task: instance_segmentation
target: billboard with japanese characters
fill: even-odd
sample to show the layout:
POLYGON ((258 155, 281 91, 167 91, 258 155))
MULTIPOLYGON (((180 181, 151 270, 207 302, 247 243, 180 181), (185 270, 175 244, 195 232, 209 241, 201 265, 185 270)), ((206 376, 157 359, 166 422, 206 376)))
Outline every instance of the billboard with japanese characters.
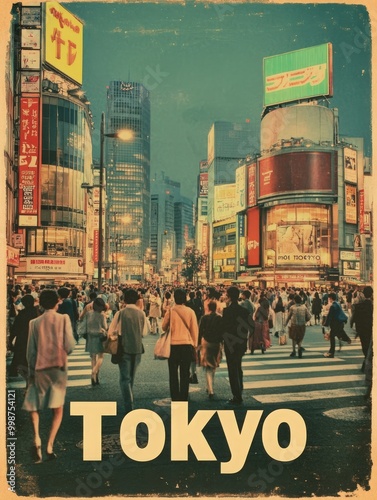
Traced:
POLYGON ((45 48, 44 61, 61 73, 78 84, 82 84, 83 60, 83 23, 76 17, 63 7, 57 2, 46 2, 45 7, 45 21, 44 38, 45 48))
POLYGON ((267 106, 320 96, 332 96, 333 91, 332 74, 332 43, 324 44, 269 57, 264 58, 263 62, 264 96, 264 106, 267 106))

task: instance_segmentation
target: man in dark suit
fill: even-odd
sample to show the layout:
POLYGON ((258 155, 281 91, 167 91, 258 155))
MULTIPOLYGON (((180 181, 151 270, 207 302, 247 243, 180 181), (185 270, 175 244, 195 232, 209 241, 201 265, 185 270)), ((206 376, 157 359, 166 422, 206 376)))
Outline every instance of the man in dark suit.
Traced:
POLYGON ((226 357, 230 385, 233 396, 228 402, 229 404, 238 405, 242 403, 243 380, 242 359, 247 347, 247 340, 251 324, 250 314, 248 310, 238 304, 239 290, 237 287, 233 286, 227 289, 228 306, 223 310, 224 344, 224 349, 226 357))
POLYGON ((66 287, 60 287, 57 291, 59 297, 61 301, 58 307, 57 312, 61 314, 67 314, 70 318, 74 337, 77 344, 79 341, 79 337, 77 331, 77 320, 79 319, 79 315, 77 305, 75 301, 70 298, 71 290, 66 287))

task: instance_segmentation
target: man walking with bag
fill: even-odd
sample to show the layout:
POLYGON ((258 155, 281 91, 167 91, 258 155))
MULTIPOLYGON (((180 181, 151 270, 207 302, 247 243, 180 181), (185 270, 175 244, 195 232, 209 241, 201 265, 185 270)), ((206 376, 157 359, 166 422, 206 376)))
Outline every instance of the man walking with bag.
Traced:
POLYGON ((141 356, 144 351, 142 340, 143 334, 146 330, 146 314, 135 305, 139 298, 137 291, 133 289, 126 289, 124 292, 124 300, 126 307, 116 313, 109 328, 111 332, 118 330, 120 336, 119 341, 121 343, 122 353, 119 361, 120 387, 124 402, 126 414, 134 409, 134 402, 133 387, 136 370, 141 360, 141 356))

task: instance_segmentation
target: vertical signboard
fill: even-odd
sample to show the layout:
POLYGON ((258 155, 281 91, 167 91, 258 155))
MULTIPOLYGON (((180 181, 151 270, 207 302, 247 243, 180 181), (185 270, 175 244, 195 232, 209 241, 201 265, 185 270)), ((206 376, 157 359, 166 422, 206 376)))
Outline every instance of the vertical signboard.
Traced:
POLYGON ((224 220, 225 219, 234 216, 235 212, 235 207, 236 203, 235 199, 236 193, 236 188, 235 184, 222 184, 224 185, 215 186, 214 191, 214 221, 224 220))
POLYGON ((204 223, 202 226, 202 247, 201 251, 206 255, 208 255, 208 236, 209 238, 208 224, 204 223))
POLYGON ((248 165, 248 171, 247 192, 247 203, 248 207, 252 207, 256 205, 256 163, 252 163, 254 164, 248 165))
POLYGON ((100 188, 96 186, 93 190, 93 211, 94 215, 93 220, 94 231, 93 236, 93 261, 98 264, 99 250, 99 218, 100 214, 99 209, 100 188))
POLYGON ((359 230, 361 234, 365 234, 365 193, 364 189, 360 189, 362 190, 359 190, 359 230))
POLYGON ((20 129, 19 152, 19 192, 18 201, 19 227, 33 226, 37 226, 39 217, 40 206, 39 197, 39 172, 40 150, 40 98, 35 97, 31 98, 20 98, 20 129))
POLYGON ((199 174, 199 197, 207 197, 208 195, 208 174, 207 172, 203 172, 199 174))
POLYGON ((236 169, 235 180, 236 178, 236 202, 235 211, 238 212, 245 210, 247 205, 246 204, 246 164, 236 169))
POLYGON ((247 266, 260 266, 260 211, 258 207, 254 207, 247 210, 247 266))
POLYGON ((345 184, 345 219, 346 223, 357 224, 357 199, 356 186, 345 184))
POLYGON ((357 152, 354 150, 348 148, 344 148, 344 178, 345 182, 357 183, 357 152))
POLYGON ((45 28, 44 32, 45 36, 45 53, 44 58, 45 62, 67 77, 81 85, 82 83, 83 53, 83 23, 66 9, 57 2, 46 2, 45 7, 45 28))

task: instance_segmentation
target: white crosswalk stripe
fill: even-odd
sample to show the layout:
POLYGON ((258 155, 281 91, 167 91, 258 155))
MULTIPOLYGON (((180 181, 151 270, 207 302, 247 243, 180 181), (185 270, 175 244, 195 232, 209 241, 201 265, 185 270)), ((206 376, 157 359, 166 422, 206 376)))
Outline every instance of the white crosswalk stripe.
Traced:
MULTIPOLYGON (((85 343, 77 344, 74 350, 68 357, 68 380, 67 387, 89 386, 91 382, 91 362, 89 354, 85 352, 85 343)), ((12 389, 20 389, 25 388, 26 382, 20 377, 15 378, 10 378, 7 382, 7 388, 12 389)))
MULTIPOLYGON (((323 355, 329 347, 329 342, 321 341, 306 347, 302 358, 288 356, 293 349, 288 345, 284 346, 273 345, 265 354, 256 352, 252 355, 246 354, 243 358, 242 366, 243 372, 244 396, 249 396, 262 403, 277 403, 352 397, 358 396, 365 393, 365 377, 360 370, 363 358, 360 341, 354 339, 351 345, 344 345, 341 351, 337 350, 334 358, 324 358, 323 355)), ((218 370, 219 376, 224 375, 227 379, 227 366, 224 359, 218 370)))

